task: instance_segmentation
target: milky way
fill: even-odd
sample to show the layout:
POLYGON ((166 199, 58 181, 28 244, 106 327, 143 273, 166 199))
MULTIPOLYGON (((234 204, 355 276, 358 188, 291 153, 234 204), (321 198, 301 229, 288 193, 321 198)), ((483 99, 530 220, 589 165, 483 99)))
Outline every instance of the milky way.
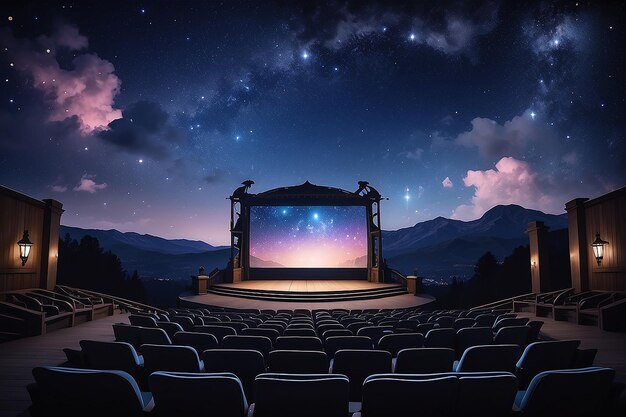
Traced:
POLYGON ((495 204, 515 204, 556 214, 564 212, 564 203, 576 197, 595 197, 626 185, 625 99, 626 89, 625 9, 624 2, 542 1, 250 1, 36 1, 3 1, 0 24, 0 183, 38 198, 55 198, 64 204, 63 224, 89 228, 114 229, 229 244, 227 196, 247 178, 256 181, 251 193, 309 182, 355 191, 359 180, 368 181, 383 194, 382 228, 398 229, 440 216, 464 220, 476 219, 495 204))

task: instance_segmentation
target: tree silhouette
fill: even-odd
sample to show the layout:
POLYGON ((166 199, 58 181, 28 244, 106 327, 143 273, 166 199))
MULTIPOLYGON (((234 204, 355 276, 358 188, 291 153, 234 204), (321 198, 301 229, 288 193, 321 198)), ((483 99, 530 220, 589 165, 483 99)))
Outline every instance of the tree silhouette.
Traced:
POLYGON ((123 268, 120 259, 110 251, 105 251, 101 248, 98 240, 92 236, 86 235, 78 242, 66 234, 65 238, 59 241, 58 277, 57 282, 61 284, 105 293, 131 299, 140 302, 145 300, 145 288, 136 270, 131 277, 123 268))

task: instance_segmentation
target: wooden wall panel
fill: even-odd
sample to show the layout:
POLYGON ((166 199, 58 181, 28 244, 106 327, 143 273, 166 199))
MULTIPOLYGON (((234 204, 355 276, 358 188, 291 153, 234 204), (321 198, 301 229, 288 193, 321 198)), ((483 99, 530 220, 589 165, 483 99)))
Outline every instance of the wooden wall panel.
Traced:
POLYGON ((625 188, 588 202, 585 209, 586 215, 586 232, 588 244, 588 268, 590 280, 590 290, 613 290, 626 291, 626 188, 625 188), (600 266, 598 266, 590 245, 595 239, 595 233, 599 233, 602 239, 609 242, 605 247, 604 257, 600 266))
POLYGON ((42 236, 45 204, 36 200, 27 198, 23 199, 17 198, 9 193, 1 192, 0 197, 0 286, 3 290, 11 290, 38 287, 40 280, 40 268, 42 252, 42 236), (26 264, 22 267, 17 242, 22 238, 24 229, 28 229, 30 239, 33 243, 30 255, 26 264))

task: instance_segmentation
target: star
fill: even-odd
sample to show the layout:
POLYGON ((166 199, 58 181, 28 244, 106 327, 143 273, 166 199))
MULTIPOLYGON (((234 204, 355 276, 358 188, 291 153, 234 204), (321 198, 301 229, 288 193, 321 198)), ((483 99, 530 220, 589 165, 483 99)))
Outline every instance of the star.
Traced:
POLYGON ((308 52, 306 51, 304 51, 301 56, 302 56, 303 59, 307 60, 310 56, 308 52))
POLYGON ((533 120, 534 120, 534 119, 536 115, 534 112, 535 111, 531 111, 530 115, 533 120))
POLYGON ((410 40, 413 41, 414 41, 416 37, 415 34, 411 33, 409 37, 410 40))
POLYGON ((139 159, 138 162, 141 164, 144 162, 143 159, 139 159))

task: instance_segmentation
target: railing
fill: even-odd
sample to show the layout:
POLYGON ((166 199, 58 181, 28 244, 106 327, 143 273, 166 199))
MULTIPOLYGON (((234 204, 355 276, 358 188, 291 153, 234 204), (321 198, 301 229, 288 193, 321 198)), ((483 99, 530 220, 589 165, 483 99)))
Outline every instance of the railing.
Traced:
POLYGON ((107 302, 107 301, 117 305, 120 309, 128 311, 137 311, 141 310, 146 311, 151 311, 165 314, 166 310, 161 309, 134 301, 119 297, 84 289, 79 289, 66 286, 58 285, 58 287, 75 291, 81 292, 85 294, 101 298, 107 302))
POLYGON ((512 297, 505 299, 500 300, 479 306, 471 308, 470 311, 483 310, 493 309, 498 308, 510 308, 512 309, 514 301, 520 301, 525 298, 532 297, 536 295, 535 293, 529 293, 521 295, 512 297))
POLYGON ((399 283, 405 287, 407 287, 407 281, 406 276, 401 273, 400 271, 390 268, 386 269, 390 274, 390 276, 395 278, 397 279, 392 279, 393 282, 395 282, 399 283))

